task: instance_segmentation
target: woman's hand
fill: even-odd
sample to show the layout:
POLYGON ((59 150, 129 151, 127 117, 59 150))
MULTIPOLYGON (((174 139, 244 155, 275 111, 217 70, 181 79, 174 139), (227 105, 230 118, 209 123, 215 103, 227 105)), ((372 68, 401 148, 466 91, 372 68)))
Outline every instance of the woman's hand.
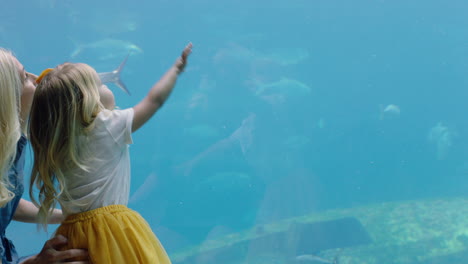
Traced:
POLYGON ((81 249, 72 249, 61 251, 59 251, 59 248, 67 244, 67 239, 63 236, 59 235, 47 241, 39 254, 28 259, 19 264, 57 264, 61 263, 76 264, 89 264, 89 261, 66 261, 72 258, 88 258, 87 250, 81 249))

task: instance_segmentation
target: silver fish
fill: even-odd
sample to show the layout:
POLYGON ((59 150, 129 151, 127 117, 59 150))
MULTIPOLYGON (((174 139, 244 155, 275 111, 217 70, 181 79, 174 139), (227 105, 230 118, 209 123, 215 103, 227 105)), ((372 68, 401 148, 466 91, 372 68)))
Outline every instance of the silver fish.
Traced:
MULTIPOLYGON (((102 61, 106 61, 111 60, 129 53, 130 51, 133 55, 137 55, 143 53, 143 50, 135 44, 131 42, 124 40, 110 38, 106 38, 95 42, 84 44, 75 44, 76 46, 75 50, 69 55, 72 60, 93 58, 95 60, 102 61)), ((71 38, 70 38, 74 43, 78 43, 71 38)))
POLYGON ((399 117, 401 112, 400 108, 398 105, 392 104, 390 104, 384 107, 384 105, 379 105, 380 109, 380 120, 389 119, 394 119, 399 117))
POLYGON ((392 104, 388 105, 387 105, 383 111, 385 113, 396 115, 399 115, 401 111, 399 107, 399 106, 392 104))
POLYGON ((98 73, 102 83, 113 83, 129 95, 131 95, 129 91, 126 86, 120 78, 120 75, 122 70, 125 65, 128 58, 130 54, 129 53, 119 66, 118 68, 111 72, 98 73))

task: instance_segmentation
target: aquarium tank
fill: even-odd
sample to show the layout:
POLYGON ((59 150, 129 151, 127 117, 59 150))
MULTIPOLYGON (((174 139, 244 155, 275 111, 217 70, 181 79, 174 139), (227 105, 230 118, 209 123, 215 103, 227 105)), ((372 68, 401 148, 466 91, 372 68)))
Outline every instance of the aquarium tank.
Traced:
MULTIPOLYGON (((122 65, 121 84, 109 83, 119 109, 135 106, 174 62, 188 43, 193 43, 193 52, 169 99, 148 123, 131 136, 131 186, 128 207, 140 213, 160 240, 174 264, 281 264, 304 263, 365 264, 468 264, 468 2, 460 0, 394 0, 262 0, 134 1, 126 0, 74 1, 68 0, 0 1, 0 46, 12 50, 29 72, 39 74, 45 69, 67 62, 85 62, 101 73, 110 72, 122 65)), ((22 256, 37 254, 59 225, 50 225, 46 233, 35 224, 12 222, 6 233, 22 256)), ((28 189, 33 153, 28 146, 25 185, 28 189)), ((26 191, 23 198, 30 199, 26 191)))

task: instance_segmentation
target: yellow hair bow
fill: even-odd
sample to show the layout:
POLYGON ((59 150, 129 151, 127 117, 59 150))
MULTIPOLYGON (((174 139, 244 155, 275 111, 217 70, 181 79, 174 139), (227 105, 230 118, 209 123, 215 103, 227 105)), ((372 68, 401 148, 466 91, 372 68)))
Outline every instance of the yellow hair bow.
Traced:
POLYGON ((36 84, 39 84, 44 77, 50 72, 54 70, 54 68, 48 68, 43 71, 42 72, 36 80, 36 82, 35 80, 36 84))

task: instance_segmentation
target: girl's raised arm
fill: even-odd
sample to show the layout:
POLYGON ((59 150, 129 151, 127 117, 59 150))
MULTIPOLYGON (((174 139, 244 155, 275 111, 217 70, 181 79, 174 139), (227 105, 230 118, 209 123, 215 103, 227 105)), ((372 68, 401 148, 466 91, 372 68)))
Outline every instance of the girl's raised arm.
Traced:
POLYGON ((134 111, 134 116, 132 126, 132 132, 134 132, 146 123, 164 103, 169 96, 176 82, 178 76, 183 70, 186 65, 188 56, 191 52, 192 48, 192 44, 190 42, 184 49, 181 56, 177 59, 175 63, 163 76, 158 82, 154 84, 148 94, 143 100, 133 107, 134 111))

